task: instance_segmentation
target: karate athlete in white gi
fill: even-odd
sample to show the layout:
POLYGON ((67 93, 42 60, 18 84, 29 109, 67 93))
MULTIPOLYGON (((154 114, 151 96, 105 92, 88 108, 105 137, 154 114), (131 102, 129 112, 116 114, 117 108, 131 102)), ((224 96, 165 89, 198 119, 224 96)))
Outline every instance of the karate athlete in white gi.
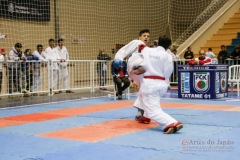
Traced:
MULTIPOLYGON (((50 88, 51 86, 50 92, 52 92, 57 89, 58 79, 59 69, 58 62, 55 61, 60 60, 61 62, 61 59, 57 52, 56 53, 56 49, 54 47, 54 39, 49 39, 49 47, 46 48, 45 52, 48 60, 53 61, 55 62, 50 62, 51 66, 51 70, 49 70, 53 72, 50 72, 50 88)), ((55 91, 55 94, 59 94, 59 91, 55 91)))
MULTIPOLYGON (((142 44, 145 45, 149 42, 150 31, 148 29, 144 29, 140 31, 139 34, 138 40, 133 40, 119 50, 116 54, 114 60, 117 59, 123 61, 124 58, 128 56, 129 58, 127 64, 127 69, 128 73, 130 73, 133 67, 136 66, 140 66, 143 61, 141 54, 139 54, 138 50, 138 46, 142 44)), ((150 119, 146 118, 145 117, 143 122, 141 119, 142 117, 144 112, 143 108, 141 106, 143 105, 139 99, 139 97, 136 99, 133 106, 137 108, 138 108, 138 112, 135 118, 135 119, 141 123, 150 123, 150 119)), ((143 77, 142 75, 138 75, 130 74, 129 77, 140 87, 143 77)))
POLYGON ((160 105, 160 97, 164 95, 167 91, 169 84, 164 80, 169 78, 172 73, 173 69, 173 64, 171 55, 165 51, 171 46, 171 39, 165 36, 159 38, 158 48, 153 48, 145 47, 141 52, 143 56, 144 62, 143 66, 136 69, 136 70, 131 71, 135 74, 143 74, 144 78, 139 91, 139 96, 143 99, 141 99, 143 104, 144 110, 144 117, 147 117, 159 123, 162 128, 165 134, 171 134, 176 132, 180 130, 184 125, 180 122, 179 122, 169 115, 163 111, 160 105))
POLYGON ((66 93, 74 93, 73 91, 69 90, 69 78, 68 69, 67 64, 68 66, 69 55, 66 47, 64 46, 63 45, 63 39, 59 39, 58 42, 58 46, 56 47, 56 51, 59 56, 62 60, 61 64, 60 62, 59 65, 59 78, 60 83, 59 85, 60 89, 62 89, 66 90, 66 93))
POLYGON ((34 56, 38 57, 40 62, 35 62, 33 74, 34 79, 33 86, 33 92, 37 92, 38 87, 41 86, 42 82, 42 75, 41 64, 44 62, 48 61, 47 58, 46 54, 47 53, 43 52, 43 46, 40 44, 37 45, 37 51, 36 49, 33 53, 34 56))

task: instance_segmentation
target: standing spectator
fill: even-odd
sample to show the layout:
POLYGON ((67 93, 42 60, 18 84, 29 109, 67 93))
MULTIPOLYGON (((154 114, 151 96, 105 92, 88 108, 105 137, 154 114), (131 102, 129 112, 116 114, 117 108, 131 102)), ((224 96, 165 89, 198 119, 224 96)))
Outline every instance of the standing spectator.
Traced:
POLYGON ((2 73, 3 70, 3 65, 6 59, 5 50, 3 47, 0 51, 0 93, 1 95, 2 86, 3 71, 2 73))
MULTIPOLYGON (((54 45, 54 39, 49 39, 49 47, 46 48, 45 51, 47 58, 50 62, 50 67, 51 65, 50 71, 50 75, 49 79, 50 83, 50 92, 52 95, 54 89, 55 90, 57 89, 59 73, 59 68, 57 60, 60 60, 61 59, 59 55, 56 51, 54 47, 55 43, 54 45)), ((55 94, 59 94, 61 92, 57 91, 56 90, 55 94)))
POLYGON ((97 71, 98 77, 100 88, 100 90, 108 90, 103 86, 105 86, 107 79, 107 71, 108 67, 107 60, 111 60, 111 57, 109 56, 105 53, 105 49, 99 49, 99 53, 97 57, 97 60, 102 60, 99 62, 97 62, 97 71))
MULTIPOLYGON (((2 77, 3 64, 5 60, 6 62, 5 49, 3 48, 1 48, 0 53, 0 93, 1 95, 2 85, 2 81, 3 75, 2 77)), ((7 37, 6 35, 0 33, 0 39, 3 39, 7 37)))
MULTIPOLYGON (((45 52, 43 52, 43 45, 39 44, 37 46, 37 51, 36 49, 33 53, 33 56, 39 57, 38 58, 40 62, 35 62, 35 65, 33 67, 33 78, 34 80, 32 90, 33 92, 37 92, 38 87, 42 84, 42 72, 41 67, 43 62, 47 61, 47 56, 45 52)), ((38 94, 33 94, 36 95, 38 94)))
POLYGON ((174 61, 175 60, 179 60, 180 58, 178 54, 177 55, 177 50, 175 49, 173 49, 170 54, 171 54, 171 55, 174 61))
POLYGON ((34 71, 33 71, 35 67, 34 66, 38 64, 35 62, 29 62, 32 61, 38 61, 39 59, 38 57, 33 55, 31 49, 26 49, 24 53, 24 55, 27 60, 27 62, 23 62, 22 65, 22 73, 23 77, 22 80, 23 86, 22 84, 23 92, 26 93, 29 91, 33 92, 33 75, 34 71))
POLYGON ((177 50, 175 49, 173 49, 170 54, 171 54, 173 60, 174 68, 173 73, 171 77, 171 81, 173 82, 177 81, 177 72, 178 68, 177 68, 180 63, 179 59, 180 60, 178 53, 177 55, 177 50))
MULTIPOLYGON (((22 87, 22 91, 23 93, 27 93, 29 92, 29 88, 27 89, 26 90, 26 85, 30 83, 28 82, 29 78, 29 63, 27 62, 22 62, 21 65, 21 73, 22 87)), ((23 54, 23 55, 26 59, 27 61, 27 57, 29 53, 30 51, 31 53, 31 49, 26 49, 23 54)))
MULTIPOLYGON (((66 93, 74 93, 73 91, 69 90, 69 81, 68 66, 67 68, 69 58, 69 54, 66 47, 63 44, 63 39, 59 39, 58 42, 58 46, 56 47, 56 51, 59 56, 61 60, 60 64, 59 65, 59 73, 60 85, 60 89, 65 89, 66 91, 66 93)), ((60 93, 62 92, 61 90, 60 93)))
POLYGON ((43 50, 43 45, 42 44, 38 44, 37 47, 37 48, 33 53, 33 55, 38 57, 39 59, 39 60, 43 61, 47 61, 47 56, 45 52, 43 50))
POLYGON ((228 59, 228 53, 226 49, 226 46, 225 45, 221 45, 221 50, 218 55, 217 60, 218 58, 218 63, 221 64, 225 64, 226 62, 227 57, 228 59))
POLYGON ((184 54, 185 61, 186 60, 188 60, 184 63, 187 64, 188 62, 188 61, 194 58, 194 55, 192 51, 191 52, 191 48, 190 45, 187 49, 187 50, 184 54))
POLYGON ((208 48, 208 52, 206 52, 206 57, 211 57, 209 58, 213 59, 215 58, 215 54, 212 52, 212 48, 208 48))
POLYGON ((128 78, 127 67, 127 63, 124 61, 118 60, 118 59, 112 62, 111 70, 112 68, 113 81, 117 87, 117 95, 119 100, 123 99, 122 98, 122 93, 125 89, 129 87, 130 83, 130 80, 128 78), (124 83, 122 87, 122 82, 124 83))
POLYGON ((26 61, 26 59, 23 55, 21 50, 22 48, 22 44, 17 42, 10 52, 9 55, 7 63, 8 73, 8 90, 11 95, 13 91, 13 84, 15 88, 15 91, 20 92, 21 92, 20 81, 19 82, 20 74, 21 62, 19 61, 26 61))

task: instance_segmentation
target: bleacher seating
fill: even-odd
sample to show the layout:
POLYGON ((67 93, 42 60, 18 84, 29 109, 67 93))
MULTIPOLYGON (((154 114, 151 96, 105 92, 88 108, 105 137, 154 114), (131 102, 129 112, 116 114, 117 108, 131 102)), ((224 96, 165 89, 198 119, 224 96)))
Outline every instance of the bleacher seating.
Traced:
POLYGON ((230 55, 232 53, 235 47, 235 45, 228 45, 227 44, 226 49, 230 55))
POLYGON ((240 44, 240 8, 238 12, 234 14, 234 16, 229 19, 228 22, 223 25, 222 28, 219 29, 217 33, 213 35, 211 39, 206 42, 206 43, 201 49, 207 50, 211 47, 213 51, 216 55, 219 53, 221 44, 222 45, 226 45, 226 48, 229 53, 231 53, 236 45, 239 46, 240 44))
POLYGON ((240 46, 240 31, 238 34, 237 32, 237 37, 233 39, 232 38, 232 42, 231 45, 227 45, 226 48, 228 52, 229 53, 230 53, 234 50, 235 46, 240 46))

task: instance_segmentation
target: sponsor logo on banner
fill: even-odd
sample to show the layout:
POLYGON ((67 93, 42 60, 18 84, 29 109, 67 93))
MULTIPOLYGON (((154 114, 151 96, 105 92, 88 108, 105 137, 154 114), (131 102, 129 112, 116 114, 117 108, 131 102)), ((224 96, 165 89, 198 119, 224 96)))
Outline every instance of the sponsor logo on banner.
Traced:
POLYGON ((193 75, 194 90, 199 93, 204 93, 208 91, 210 87, 210 73, 208 72, 194 72, 193 75))
POLYGON ((14 11, 14 4, 13 3, 9 3, 8 7, 8 11, 11 13, 15 12, 14 11))
POLYGON ((181 72, 181 93, 190 93, 190 73, 188 72, 181 72))
POLYGON ((215 72, 215 93, 219 93, 220 91, 220 83, 219 72, 215 72))
POLYGON ((0 0, 0 16, 17 18, 31 20, 50 21, 50 0, 0 0))
POLYGON ((227 84, 227 72, 220 72, 220 78, 221 86, 220 89, 221 87, 221 92, 226 92, 227 84))

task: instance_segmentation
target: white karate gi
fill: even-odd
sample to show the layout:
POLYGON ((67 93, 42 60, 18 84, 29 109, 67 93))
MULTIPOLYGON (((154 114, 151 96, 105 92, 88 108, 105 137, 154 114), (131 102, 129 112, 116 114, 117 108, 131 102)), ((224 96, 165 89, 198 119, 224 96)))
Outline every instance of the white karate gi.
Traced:
POLYGON ((145 44, 143 41, 139 40, 132 40, 132 41, 128 43, 128 44, 124 46, 119 50, 118 51, 116 54, 114 59, 116 59, 123 60, 125 57, 130 56, 135 52, 138 52, 138 46, 141 44, 145 44))
POLYGON ((33 55, 37 57, 38 57, 40 62, 35 62, 33 70, 33 77, 34 81, 33 83, 32 90, 33 92, 37 92, 39 86, 41 86, 42 82, 42 71, 41 66, 42 62, 47 61, 49 61, 45 58, 47 57, 45 52, 39 53, 37 50, 33 52, 33 55))
MULTIPOLYGON (((144 44, 145 46, 145 43, 143 41, 139 40, 133 40, 119 50, 116 54, 114 59, 118 59, 123 60, 125 57, 130 56, 127 63, 127 69, 130 79, 133 79, 134 82, 138 84, 138 86, 140 86, 143 78, 143 75, 137 75, 131 74, 131 71, 134 66, 136 66, 141 65, 141 64, 143 61, 141 54, 139 53, 138 52, 139 45, 144 44)), ((139 97, 139 95, 135 101, 133 106, 137 107, 138 108, 143 109, 142 106, 143 105, 141 100, 138 99, 142 97, 139 97)))
MULTIPOLYGON (((169 124, 177 122, 176 120, 169 115, 163 111, 160 105, 160 97, 164 95, 167 91, 168 87, 168 83, 164 80, 143 78, 143 81, 139 92, 142 99, 142 103, 144 104, 144 116, 153 120, 160 124, 161 127, 165 128, 169 124)), ((168 80, 172 73, 173 69, 173 64, 171 55, 168 53, 166 51, 163 47, 159 46, 156 48, 151 48, 145 47, 142 51, 144 62, 143 66, 145 69, 144 77, 147 76, 156 76, 163 77, 168 80)))
POLYGON ((213 52, 209 51, 207 52, 206 53, 206 57, 210 57, 211 59, 215 58, 215 54, 213 52))
POLYGON ((64 59, 66 61, 64 62, 60 62, 59 67, 59 79, 60 83, 59 85, 60 89, 64 89, 68 90, 69 88, 69 82, 68 69, 67 64, 68 66, 69 55, 66 47, 64 46, 63 45, 61 49, 58 45, 56 48, 57 55, 58 54, 60 58, 60 59, 64 59))
MULTIPOLYGON (((53 65, 51 65, 49 81, 50 81, 50 87, 53 89, 57 89, 58 80, 59 70, 58 62, 51 62, 49 63, 53 65)), ((60 58, 55 48, 47 47, 49 48, 46 48, 45 52, 48 60, 53 61, 59 60, 60 58)))

